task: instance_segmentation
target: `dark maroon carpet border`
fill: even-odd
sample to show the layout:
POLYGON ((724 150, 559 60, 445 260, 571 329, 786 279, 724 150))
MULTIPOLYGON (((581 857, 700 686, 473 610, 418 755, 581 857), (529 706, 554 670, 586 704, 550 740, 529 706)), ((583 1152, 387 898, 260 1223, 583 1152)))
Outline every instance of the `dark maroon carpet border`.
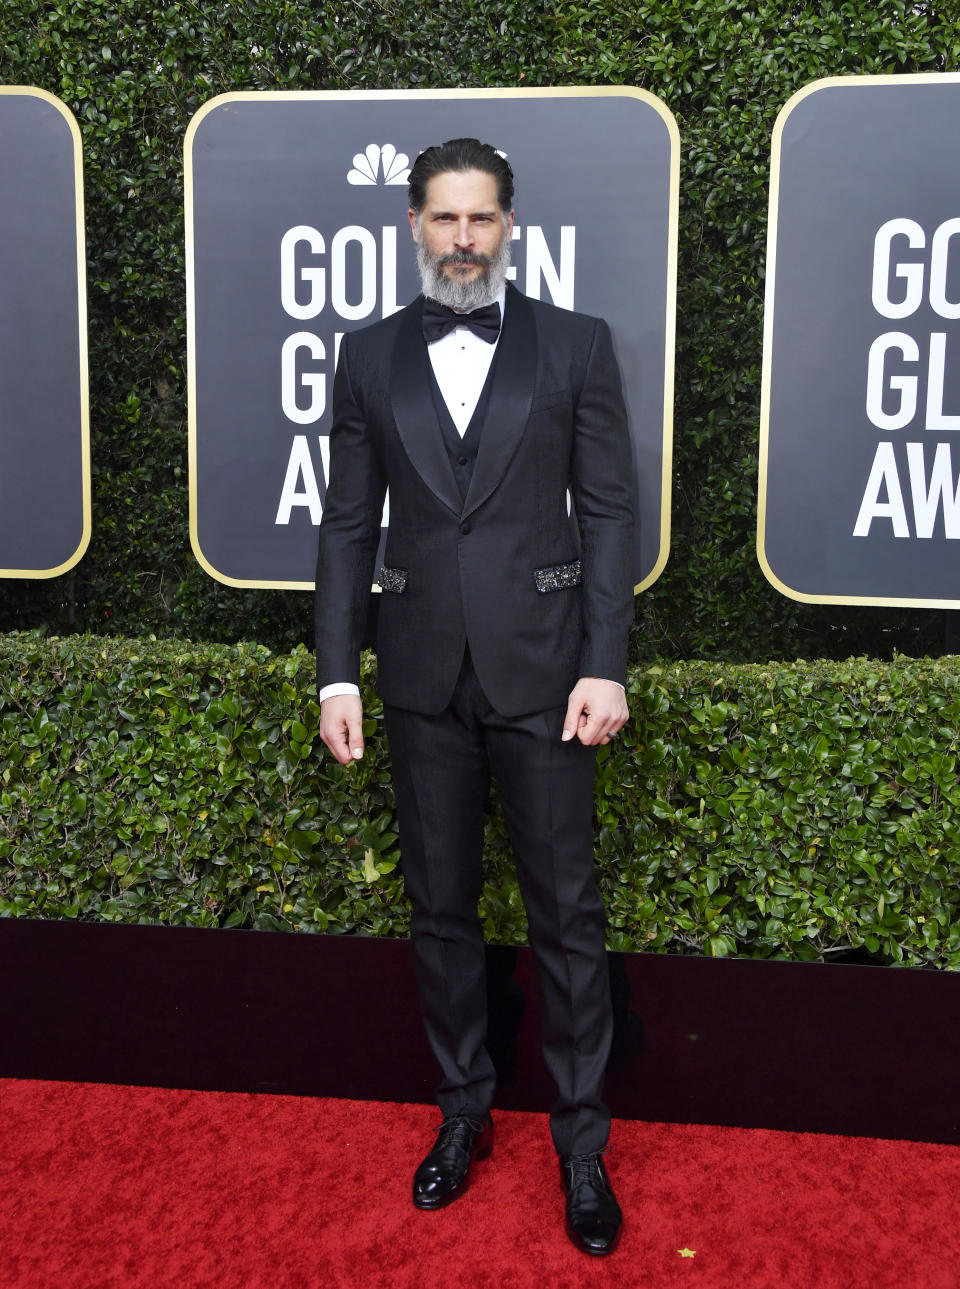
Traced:
MULTIPOLYGON (((436 1075, 420 1031, 408 942, 343 937, 0 919, 0 972, 6 982, 0 1043, 0 1076, 183 1088, 429 1102, 436 1075)), ((680 1123, 707 1123, 954 1143, 960 1142, 960 1099, 952 1094, 960 1061, 960 975, 909 969, 610 954, 618 1036, 607 1087, 614 1114, 621 1118, 680 1123)), ((501 948, 490 950, 491 1040, 502 1079, 497 1104, 515 1110, 548 1110, 553 1094, 538 1051, 538 1003, 530 951, 501 948)))

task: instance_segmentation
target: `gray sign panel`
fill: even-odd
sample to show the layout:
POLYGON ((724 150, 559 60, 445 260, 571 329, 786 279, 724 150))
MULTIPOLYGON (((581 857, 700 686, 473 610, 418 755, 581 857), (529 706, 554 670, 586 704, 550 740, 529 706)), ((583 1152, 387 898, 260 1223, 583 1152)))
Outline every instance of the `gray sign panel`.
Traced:
POLYGON ((196 556, 221 581, 243 586, 313 588, 316 539, 326 485, 332 378, 341 336, 401 308, 418 294, 419 286, 407 217, 406 175, 419 150, 434 143, 470 133, 506 152, 517 176, 512 278, 524 293, 606 318, 613 332, 632 424, 642 521, 635 580, 645 586, 661 572, 668 551, 678 150, 676 125, 664 105, 644 91, 620 88, 580 90, 403 91, 230 94, 209 102, 190 124, 186 143, 186 172, 190 387, 191 536, 196 556))
POLYGON ((48 578, 67 571, 82 557, 90 535, 90 479, 81 146, 76 122, 64 104, 43 90, 26 87, 0 87, 0 432, 0 577, 48 578))
POLYGON ((806 601, 939 607, 960 604, 960 132, 960 75, 839 78, 815 83, 794 96, 780 114, 774 132, 767 280, 757 554, 768 579, 785 594, 806 601))

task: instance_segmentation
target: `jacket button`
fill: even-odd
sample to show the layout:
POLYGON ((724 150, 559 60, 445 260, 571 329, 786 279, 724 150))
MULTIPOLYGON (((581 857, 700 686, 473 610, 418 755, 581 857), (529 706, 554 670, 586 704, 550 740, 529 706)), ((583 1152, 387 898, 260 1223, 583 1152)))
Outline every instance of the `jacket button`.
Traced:
POLYGON ((469 463, 469 458, 465 456, 458 457, 458 462, 461 466, 465 466, 469 463))
POLYGON ((468 535, 471 531, 471 525, 468 521, 460 525, 460 533, 463 535, 468 535))

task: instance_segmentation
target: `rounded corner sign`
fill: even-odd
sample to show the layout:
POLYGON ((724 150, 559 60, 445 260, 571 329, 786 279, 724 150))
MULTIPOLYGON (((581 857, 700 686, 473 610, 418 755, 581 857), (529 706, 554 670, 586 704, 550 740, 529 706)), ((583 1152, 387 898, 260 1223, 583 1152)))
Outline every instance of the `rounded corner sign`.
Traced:
POLYGON ((761 415, 757 554, 766 577, 782 594, 808 602, 933 607, 960 607, 960 131, 960 74, 832 78, 817 82, 795 94, 779 115, 773 135, 761 415))
POLYGON ((33 87, 1 86, 0 91, 0 339, 0 577, 43 579, 65 573, 80 560, 89 542, 91 523, 89 420, 81 145, 78 127, 67 106, 48 92, 33 87))
POLYGON ((198 559, 209 574, 234 586, 312 589, 316 546, 329 466, 330 394, 340 343, 345 333, 391 315, 418 296, 419 284, 407 217, 407 176, 413 160, 425 146, 463 134, 484 138, 509 155, 517 179, 510 277, 526 295, 604 317, 611 325, 630 416, 642 519, 636 557, 637 589, 655 580, 666 560, 669 543, 673 362, 679 153, 676 123, 664 105, 644 90, 616 89, 259 92, 223 95, 203 106, 188 127, 185 150, 188 326, 191 542, 198 559))

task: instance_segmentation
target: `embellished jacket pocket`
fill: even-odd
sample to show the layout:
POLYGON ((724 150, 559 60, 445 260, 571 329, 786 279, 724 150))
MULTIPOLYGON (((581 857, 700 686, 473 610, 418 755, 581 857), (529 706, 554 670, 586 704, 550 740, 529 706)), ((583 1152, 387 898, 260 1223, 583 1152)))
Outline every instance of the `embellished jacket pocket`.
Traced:
POLYGON ((406 590, 407 585, 408 573, 406 569, 393 568, 386 566, 381 566, 378 576, 377 581, 383 591, 401 594, 406 590))
POLYGON ((580 585, 582 581, 582 570, 581 561, 577 559, 566 563, 535 569, 533 575, 537 591, 541 593, 547 593, 580 585))

